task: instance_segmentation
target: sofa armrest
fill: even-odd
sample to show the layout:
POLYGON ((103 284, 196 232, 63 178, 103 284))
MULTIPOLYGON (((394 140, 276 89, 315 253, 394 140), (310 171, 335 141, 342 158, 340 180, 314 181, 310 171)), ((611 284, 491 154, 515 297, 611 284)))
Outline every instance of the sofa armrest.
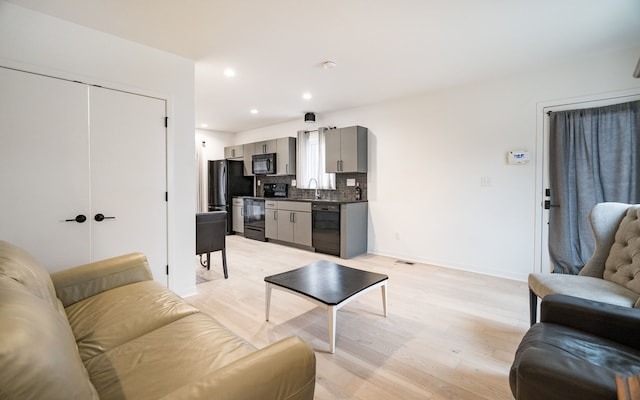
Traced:
POLYGON ((541 322, 558 324, 596 335, 636 349, 640 348, 640 343, 637 339, 640 335, 640 310, 561 294, 551 294, 544 297, 541 304, 541 322))
POLYGON ((84 299, 113 288, 137 282, 153 279, 146 257, 140 253, 133 253, 99 261, 52 273, 51 277, 58 297, 65 307, 84 299))
POLYGON ((284 339, 236 361, 222 368, 209 376, 185 386, 162 398, 162 400, 210 399, 223 400, 262 400, 266 399, 281 400, 312 400, 314 395, 316 362, 313 350, 297 336, 284 339))

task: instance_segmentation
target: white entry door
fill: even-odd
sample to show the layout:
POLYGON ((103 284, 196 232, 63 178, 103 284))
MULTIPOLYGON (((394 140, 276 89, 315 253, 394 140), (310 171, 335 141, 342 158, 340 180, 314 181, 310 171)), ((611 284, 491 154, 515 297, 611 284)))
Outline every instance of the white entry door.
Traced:
POLYGON ((0 240, 6 240, 25 248, 44 264, 50 272, 130 252, 143 252, 148 258, 155 279, 167 286, 166 264, 167 260, 166 151, 165 100, 157 99, 8 69, 0 67, 0 189, 0 240))
POLYGON ((88 150, 87 86, 80 84, 7 69, 0 68, 0 238, 26 249, 51 271, 57 270, 87 262, 90 258, 89 187, 88 150), (83 215, 87 220, 81 223, 83 215))
POLYGON ((164 100, 91 86, 89 94, 90 123, 91 203, 92 232, 91 237, 92 259, 96 260, 130 252, 143 252, 148 258, 155 280, 167 285, 166 267, 167 263, 166 143, 166 131, 165 124, 166 108, 164 100))

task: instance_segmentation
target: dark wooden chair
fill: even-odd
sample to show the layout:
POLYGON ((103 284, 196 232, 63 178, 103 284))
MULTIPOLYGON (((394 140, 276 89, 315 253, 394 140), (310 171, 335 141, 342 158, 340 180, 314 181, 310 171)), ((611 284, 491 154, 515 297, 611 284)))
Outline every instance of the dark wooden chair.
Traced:
POLYGON ((210 270, 210 260, 211 252, 218 251, 222 251, 223 270, 225 279, 228 279, 228 274, 226 258, 226 245, 227 211, 213 211, 215 212, 196 213, 196 255, 200 255, 200 264, 210 270), (202 259, 203 254, 206 254, 206 261, 202 259))

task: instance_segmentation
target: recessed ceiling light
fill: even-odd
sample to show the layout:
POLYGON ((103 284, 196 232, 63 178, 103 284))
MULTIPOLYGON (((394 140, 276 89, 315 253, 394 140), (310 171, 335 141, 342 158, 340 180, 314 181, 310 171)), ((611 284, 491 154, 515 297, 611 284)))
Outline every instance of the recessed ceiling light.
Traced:
POLYGON ((204 123, 203 123, 199 126, 202 128, 207 128, 208 126, 208 124, 204 123))
POLYGON ((228 68, 224 70, 224 75, 227 77, 235 77, 236 74, 234 70, 230 68, 228 68))
POLYGON ((312 97, 313 96, 309 93, 308 92, 304 93, 302 97, 306 100, 310 100, 312 97))
POLYGON ((323 69, 327 70, 335 68, 337 64, 336 63, 335 61, 324 61, 322 64, 323 69))
POLYGON ((252 114, 258 114, 259 111, 256 109, 251 109, 250 112, 252 114))

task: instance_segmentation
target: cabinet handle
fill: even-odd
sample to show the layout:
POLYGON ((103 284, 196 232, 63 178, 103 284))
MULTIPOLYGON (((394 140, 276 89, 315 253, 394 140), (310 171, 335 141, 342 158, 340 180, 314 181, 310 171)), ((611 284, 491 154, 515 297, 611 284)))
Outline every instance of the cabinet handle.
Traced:
POLYGON ((65 222, 71 222, 84 223, 86 220, 87 219, 85 215, 79 214, 81 215, 77 215, 75 218, 71 219, 66 219, 65 222))
POLYGON ((278 218, 278 211, 274 211, 274 220, 276 220, 277 222, 278 218))
POLYGON ((291 212, 290 215, 290 222, 295 223, 295 213, 291 212))
POLYGON ((337 164, 336 170, 339 171, 340 171, 340 159, 339 161, 338 159, 337 164))
POLYGON ((289 164, 286 164, 285 166, 285 170, 288 175, 289 172, 289 164))

